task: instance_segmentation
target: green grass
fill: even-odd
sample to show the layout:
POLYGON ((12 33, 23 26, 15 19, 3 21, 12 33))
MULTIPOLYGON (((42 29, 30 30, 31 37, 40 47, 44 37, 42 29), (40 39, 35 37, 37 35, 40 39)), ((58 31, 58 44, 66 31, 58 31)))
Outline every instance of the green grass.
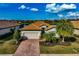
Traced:
MULTIPOLYGON (((78 42, 74 42, 70 44, 72 45, 66 46, 60 45, 50 46, 40 45, 40 53, 43 54, 79 54, 79 37, 77 41, 78 42)), ((12 39, 12 34, 9 35, 5 37, 2 37, 4 38, 0 40, 0 54, 11 54, 15 53, 17 47, 16 42, 16 41, 12 39)))
POLYGON ((48 46, 40 45, 40 53, 43 54, 78 54, 79 52, 79 44, 75 42, 76 43, 73 43, 69 46, 58 45, 52 46, 48 46))
POLYGON ((13 37, 13 33, 8 33, 2 36, 0 36, 0 54, 12 54, 16 51, 17 45, 16 44, 16 40, 12 39, 13 37))
POLYGON ((14 40, 9 40, 7 41, 6 41, 2 44, 0 44, 0 54, 13 54, 16 50, 17 46, 16 45, 16 41, 14 40))

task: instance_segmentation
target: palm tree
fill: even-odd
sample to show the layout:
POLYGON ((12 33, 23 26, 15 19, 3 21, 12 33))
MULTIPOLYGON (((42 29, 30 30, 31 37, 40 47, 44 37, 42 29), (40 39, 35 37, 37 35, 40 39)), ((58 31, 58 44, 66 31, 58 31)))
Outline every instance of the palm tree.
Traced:
POLYGON ((63 20, 61 20, 56 24, 56 28, 57 32, 59 35, 62 41, 63 43, 64 41, 64 37, 67 36, 71 36, 73 33, 73 26, 71 22, 67 20, 61 19, 63 20))

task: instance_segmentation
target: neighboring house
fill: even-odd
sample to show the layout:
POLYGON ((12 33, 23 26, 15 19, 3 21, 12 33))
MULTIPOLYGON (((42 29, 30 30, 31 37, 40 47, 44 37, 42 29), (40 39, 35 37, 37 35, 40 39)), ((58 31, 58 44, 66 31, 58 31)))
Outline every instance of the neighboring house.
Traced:
POLYGON ((73 23, 74 29, 74 34, 75 34, 79 35, 79 20, 75 20, 77 21, 71 21, 72 25, 73 23))
POLYGON ((17 30, 19 29, 19 24, 16 23, 18 22, 12 21, 0 21, 0 35, 3 35, 10 32, 10 29, 14 29, 14 27, 16 31, 17 30))
POLYGON ((56 26, 55 25, 51 25, 47 23, 46 23, 43 21, 37 21, 27 26, 25 26, 25 27, 21 29, 21 36, 25 36, 29 39, 39 39, 40 37, 40 36, 42 29, 44 29, 46 33, 47 32, 51 32, 49 31, 56 32, 56 27, 55 29, 56 26))

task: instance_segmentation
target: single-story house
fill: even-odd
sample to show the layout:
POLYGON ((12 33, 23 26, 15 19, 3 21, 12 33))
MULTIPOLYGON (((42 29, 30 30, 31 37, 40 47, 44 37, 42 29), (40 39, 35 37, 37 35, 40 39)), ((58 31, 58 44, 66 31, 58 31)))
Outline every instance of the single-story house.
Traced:
POLYGON ((74 29, 74 34, 75 34, 79 35, 79 20, 75 20, 77 21, 71 21, 72 25, 73 23, 74 29))
POLYGON ((15 21, 0 21, 0 35, 3 35, 11 31, 10 30, 10 29, 14 29, 14 27, 17 31, 19 28, 19 24, 15 21))
POLYGON ((29 39, 39 39, 40 37, 41 31, 44 27, 45 32, 50 32, 48 31, 56 32, 56 26, 55 25, 51 25, 47 23, 46 23, 43 21, 37 21, 29 25, 24 27, 24 28, 21 29, 21 36, 25 36, 29 39))
MULTIPOLYGON (((45 32, 50 32, 51 31, 56 33, 56 25, 51 25, 47 23, 46 23, 43 21, 37 21, 27 26, 25 26, 25 27, 21 29, 21 36, 25 36, 29 39, 33 39, 31 38, 35 39, 39 39, 40 37, 41 31, 44 27, 45 32)), ((79 21, 71 21, 74 27, 74 34, 78 34, 79 36, 79 21)), ((57 33, 56 36, 57 37, 59 37, 57 33)))

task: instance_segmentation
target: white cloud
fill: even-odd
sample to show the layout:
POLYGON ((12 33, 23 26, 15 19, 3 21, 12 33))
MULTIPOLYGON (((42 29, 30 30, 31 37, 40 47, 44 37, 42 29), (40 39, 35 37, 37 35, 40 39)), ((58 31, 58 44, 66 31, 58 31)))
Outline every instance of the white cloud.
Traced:
POLYGON ((67 18, 79 18, 79 12, 68 12, 68 13, 64 15, 65 14, 57 14, 60 18, 64 18, 62 17, 67 18))
POLYGON ((54 3, 52 4, 48 4, 47 3, 46 8, 48 8, 48 9, 55 6, 57 4, 54 3))
POLYGON ((38 9, 36 8, 27 7, 24 5, 20 5, 22 6, 18 7, 18 9, 27 9, 33 11, 38 11, 38 9))
POLYGON ((76 5, 74 4, 63 4, 59 7, 62 9, 75 9, 76 7, 76 5))
POLYGON ((67 16, 76 16, 76 12, 68 12, 67 16))
POLYGON ((38 9, 36 8, 32 8, 29 10, 34 11, 38 11, 38 9))
POLYGON ((76 9, 76 5, 74 4, 61 4, 63 5, 56 4, 58 5, 54 4, 47 4, 46 6, 46 10, 44 11, 48 12, 52 12, 56 13, 63 10, 72 9, 76 9))
POLYGON ((24 5, 20 5, 22 6, 18 7, 18 9, 26 9, 26 6, 24 5))
POLYGON ((67 18, 71 18, 69 17, 74 18, 79 18, 79 12, 68 12, 66 16, 67 18))
POLYGON ((50 9, 48 9, 44 11, 48 12, 52 12, 51 11, 50 9))
POLYGON ((54 3, 52 4, 47 4, 46 6, 46 10, 44 11, 48 12, 52 12, 53 10, 53 12, 57 12, 58 8, 57 9, 58 5, 56 8, 56 4, 54 3))
POLYGON ((79 16, 79 13, 75 14, 78 16, 79 16))
POLYGON ((69 12, 68 11, 67 16, 79 16, 79 12, 69 12))
POLYGON ((58 14, 58 15, 60 18, 64 16, 63 14, 58 14))

